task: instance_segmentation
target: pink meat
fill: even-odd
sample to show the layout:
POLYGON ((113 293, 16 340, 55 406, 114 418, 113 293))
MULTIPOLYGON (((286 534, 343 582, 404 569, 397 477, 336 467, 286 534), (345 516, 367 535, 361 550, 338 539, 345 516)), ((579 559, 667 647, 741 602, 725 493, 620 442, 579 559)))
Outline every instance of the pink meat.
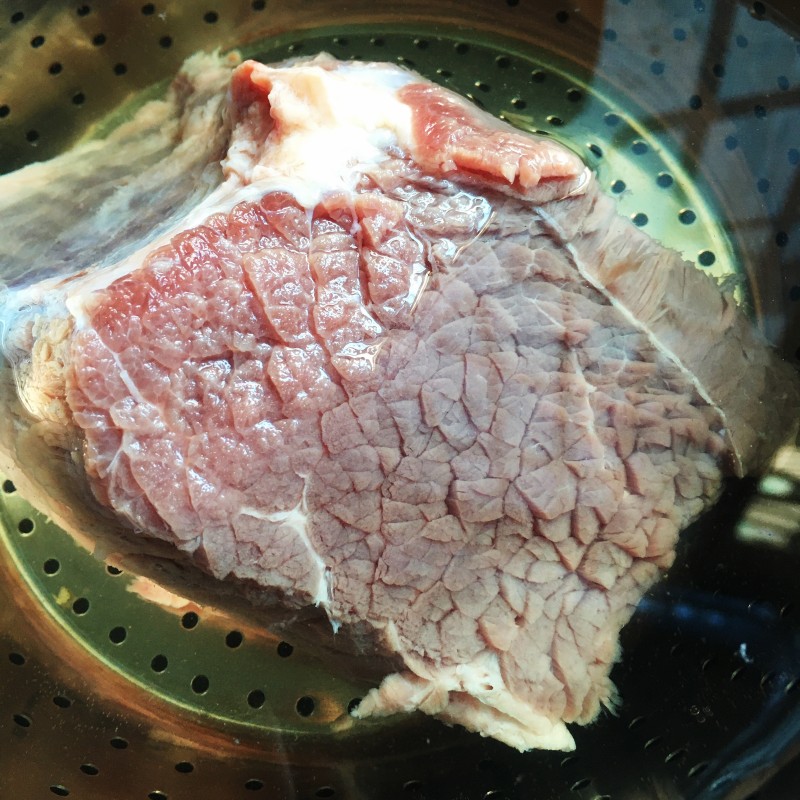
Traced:
MULTIPOLYGON (((619 218, 574 156, 554 143, 516 133, 434 85, 411 82, 397 94, 412 110, 414 142, 363 173, 354 192, 330 194, 309 211, 286 191, 270 191, 188 229, 149 254, 137 269, 93 294, 70 345, 66 399, 83 437, 86 470, 95 495, 142 530, 173 542, 219 578, 251 579, 298 604, 322 601, 336 622, 369 624, 407 666, 364 700, 362 715, 417 707, 521 746, 569 747, 568 739, 547 737, 563 722, 587 722, 615 698, 608 671, 617 657, 617 636, 644 591, 672 561, 678 532, 718 494, 733 428, 690 370, 682 347, 662 344, 693 309, 671 307, 671 328, 657 335, 624 307, 632 288, 614 302, 605 285, 649 258, 661 259, 662 295, 677 279, 712 284, 619 218), (418 296, 413 287, 422 274, 427 286, 418 296)), ((232 103, 241 126, 279 139, 282 121, 270 115, 270 82, 249 62, 234 74, 232 103)), ((725 322, 752 352, 746 322, 725 322)), ((253 156, 267 164, 268 146, 253 156)))
POLYGON ((499 125, 497 120, 458 97, 431 83, 411 83, 399 92, 400 98, 413 108, 415 141, 411 154, 417 165, 435 175, 457 178, 459 182, 476 184, 484 188, 493 188, 542 201, 565 197, 584 188, 588 177, 574 154, 562 147, 555 147, 547 140, 521 136, 517 131, 499 125))

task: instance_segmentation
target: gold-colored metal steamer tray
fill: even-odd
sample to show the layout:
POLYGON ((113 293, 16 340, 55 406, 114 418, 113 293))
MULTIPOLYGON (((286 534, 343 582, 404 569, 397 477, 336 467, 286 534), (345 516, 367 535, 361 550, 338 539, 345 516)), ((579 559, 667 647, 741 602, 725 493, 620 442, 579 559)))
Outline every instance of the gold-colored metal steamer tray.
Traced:
MULTIPOLYGON (((621 692, 620 711, 576 732, 577 753, 515 753, 502 745, 418 716, 356 723, 347 711, 372 684, 351 672, 332 669, 324 648, 269 632, 245 611, 205 605, 93 558, 28 505, 6 479, 0 498, 0 799, 37 800, 55 796, 95 800, 213 800, 304 798, 443 800, 634 800, 694 798, 794 800, 799 782, 800 566, 800 453, 786 447, 765 479, 730 483, 719 505, 684 534, 676 565, 662 584, 645 599, 623 635, 624 657, 612 674, 621 692)), ((515 1, 450 3, 282 2, 275 0, 67 3, 17 1, 0 5, 0 167, 4 172, 55 154, 84 137, 102 135, 147 96, 155 96, 185 56, 201 48, 236 46, 266 62, 326 50, 339 57, 397 61, 449 86, 520 127, 559 138, 577 149, 635 223, 720 277, 730 275, 742 301, 789 356, 797 356, 798 248, 800 55, 783 11, 760 3, 611 0, 604 4, 515 1)))

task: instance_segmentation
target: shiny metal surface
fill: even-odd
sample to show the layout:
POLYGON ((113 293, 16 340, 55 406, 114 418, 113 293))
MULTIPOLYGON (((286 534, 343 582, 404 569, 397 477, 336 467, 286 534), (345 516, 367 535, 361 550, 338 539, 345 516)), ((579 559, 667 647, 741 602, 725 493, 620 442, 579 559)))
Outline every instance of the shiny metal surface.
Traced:
MULTIPOLYGON (((719 506, 685 534, 676 567, 643 605, 623 635, 624 658, 613 674, 623 696, 619 713, 576 733, 577 754, 519 753, 420 717, 356 724, 346 710, 375 680, 356 658, 335 656, 336 642, 323 624, 266 627, 259 612, 226 603, 210 606, 187 590, 185 598, 91 556, 27 506, 8 483, 0 496, 0 797, 32 799, 66 795, 89 800, 245 798, 419 798, 473 800, 533 797, 632 800, 691 797, 780 800, 796 797, 774 776, 799 749, 800 503, 797 450, 786 450, 768 481, 732 483, 719 506)), ((580 152, 627 213, 654 236, 717 275, 747 275, 750 291, 739 290, 768 334, 792 357, 800 344, 797 211, 800 194, 797 113, 800 66, 796 46, 771 7, 718 2, 533 3, 528 1, 441 3, 302 2, 150 3, 117 1, 103 4, 3 3, 0 33, 0 167, 4 171, 53 155, 84 137, 100 135, 167 80, 186 56, 200 48, 239 46, 265 61, 326 50, 338 56, 400 61, 463 93, 521 127, 558 137, 580 152)))

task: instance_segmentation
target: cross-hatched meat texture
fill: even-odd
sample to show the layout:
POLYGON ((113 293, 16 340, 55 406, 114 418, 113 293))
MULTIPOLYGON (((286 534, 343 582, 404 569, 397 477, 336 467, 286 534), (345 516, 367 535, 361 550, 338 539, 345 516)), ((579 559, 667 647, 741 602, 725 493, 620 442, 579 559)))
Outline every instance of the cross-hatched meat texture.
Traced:
MULTIPOLYGON (((717 497, 724 474, 756 470, 789 432, 797 407, 797 381, 713 280, 621 218, 577 155, 554 141, 521 133, 417 75, 389 65, 342 63, 324 56, 274 67, 202 57, 185 68, 170 99, 174 118, 199 120, 204 152, 178 142, 166 155, 151 147, 123 197, 112 189, 110 148, 153 139, 135 119, 109 146, 96 145, 102 177, 92 210, 63 225, 69 267, 52 238, 35 250, 5 254, 6 375, 13 366, 20 397, 15 422, 3 423, 3 466, 33 491, 46 485, 23 468, 22 449, 37 437, 51 449, 53 472, 77 463, 99 506, 115 511, 136 532, 170 542, 219 579, 247 582, 294 605, 322 604, 335 626, 366 626, 402 666, 366 696, 355 713, 362 717, 420 710, 520 748, 572 749, 567 723, 587 723, 616 699, 609 672, 619 654, 618 635, 645 591, 672 562, 678 533, 717 497), (178 174, 186 154, 209 183, 190 205, 172 191, 148 201, 159 174, 178 174), (121 209, 129 234, 121 244, 108 209, 121 209)), ((6 179, 34 207, 28 177, 48 174, 42 165, 6 179)), ((67 192, 69 173, 47 191, 67 192)), ((176 137, 192 135, 192 125, 182 124, 176 137)))

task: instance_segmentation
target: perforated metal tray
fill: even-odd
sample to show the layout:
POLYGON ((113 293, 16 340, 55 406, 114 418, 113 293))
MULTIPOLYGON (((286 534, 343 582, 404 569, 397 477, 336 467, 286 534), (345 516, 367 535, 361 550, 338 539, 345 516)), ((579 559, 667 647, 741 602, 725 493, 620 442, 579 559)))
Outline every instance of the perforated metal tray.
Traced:
MULTIPOLYGON (((763 786, 798 749, 798 683, 800 472, 796 450, 789 450, 766 481, 732 483, 718 508, 685 533, 676 565, 665 582, 647 597, 623 635, 624 658, 613 674, 623 696, 620 712, 576 733, 577 754, 519 753, 420 716, 356 723, 347 711, 373 683, 368 675, 332 659, 333 635, 320 625, 317 640, 291 637, 293 626, 268 630, 258 612, 204 604, 93 558, 23 502, 9 482, 2 485, 0 550, 0 797, 70 796, 94 800, 268 797, 273 798, 580 798, 626 800, 694 797, 794 799, 790 771, 763 786)), ((800 76, 797 47, 768 7, 702 2, 581 4, 508 2, 451 4, 285 3, 118 3, 108 5, 8 4, 0 41, 0 156, 5 170, 54 154, 83 137, 102 135, 146 96, 152 96, 185 56, 201 47, 242 45, 245 52, 267 61, 326 50, 339 57, 399 61, 461 92, 520 127, 557 137, 579 151, 626 214, 655 237, 719 276, 746 275, 751 289, 739 293, 765 329, 792 356, 800 340, 792 322, 800 295, 796 272, 798 176, 797 91, 800 76)))

